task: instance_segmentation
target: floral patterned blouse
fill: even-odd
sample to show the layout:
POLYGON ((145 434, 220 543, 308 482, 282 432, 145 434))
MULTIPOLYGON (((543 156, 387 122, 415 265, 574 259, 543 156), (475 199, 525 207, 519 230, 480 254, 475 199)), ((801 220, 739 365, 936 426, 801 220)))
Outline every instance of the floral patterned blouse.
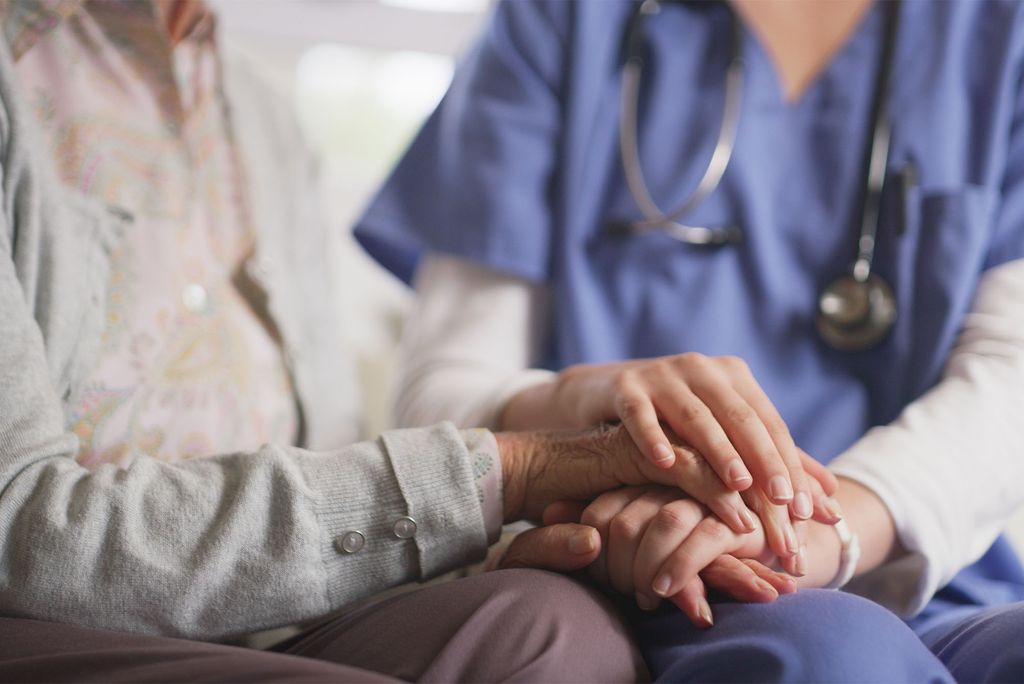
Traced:
POLYGON ((126 0, 38 1, 7 4, 3 26, 16 55, 18 75, 32 103, 61 178, 70 187, 132 215, 130 235, 114 258, 102 350, 85 388, 74 397, 68 419, 81 441, 78 460, 87 467, 109 462, 124 465, 140 452, 167 461, 255 448, 266 442, 294 443, 299 414, 276 330, 247 296, 240 267, 253 250, 255 236, 248 219, 244 177, 225 109, 213 14, 205 11, 183 41, 172 47, 155 3, 126 0))

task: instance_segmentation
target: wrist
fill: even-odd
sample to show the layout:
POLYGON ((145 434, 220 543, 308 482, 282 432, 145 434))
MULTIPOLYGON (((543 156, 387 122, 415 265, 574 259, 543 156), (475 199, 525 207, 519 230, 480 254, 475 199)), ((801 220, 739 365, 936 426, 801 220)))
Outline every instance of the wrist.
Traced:
POLYGON ((528 433, 501 432, 495 434, 502 469, 503 487, 503 517, 506 524, 522 520, 527 488, 527 474, 535 449, 533 442, 536 438, 528 433))
POLYGON ((563 429, 567 427, 559 414, 560 404, 556 396, 559 380, 557 378, 528 387, 516 393, 506 402, 499 415, 498 422, 500 429, 510 431, 563 429))

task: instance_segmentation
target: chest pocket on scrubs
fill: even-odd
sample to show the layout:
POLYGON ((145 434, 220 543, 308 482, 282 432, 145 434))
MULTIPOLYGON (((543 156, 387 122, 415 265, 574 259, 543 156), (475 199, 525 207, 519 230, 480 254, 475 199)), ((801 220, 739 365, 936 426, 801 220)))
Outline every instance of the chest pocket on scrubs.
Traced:
POLYGON ((985 186, 965 185, 954 188, 913 187, 905 193, 891 193, 885 202, 884 221, 879 228, 876 268, 891 282, 900 306, 900 316, 887 347, 893 361, 903 359, 903 363, 891 365, 891 370, 902 377, 898 390, 881 393, 894 401, 890 413, 917 397, 937 381, 968 309, 990 246, 995 192, 985 186))

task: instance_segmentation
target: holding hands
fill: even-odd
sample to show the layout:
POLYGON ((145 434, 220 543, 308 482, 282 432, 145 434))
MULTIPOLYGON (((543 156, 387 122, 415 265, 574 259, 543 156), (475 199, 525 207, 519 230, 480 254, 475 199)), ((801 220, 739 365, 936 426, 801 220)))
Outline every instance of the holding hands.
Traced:
POLYGON ((710 627, 713 619, 706 595, 706 585, 742 602, 768 602, 797 589, 794 579, 767 567, 773 556, 761 531, 738 534, 720 522, 708 509, 668 486, 627 487, 603 494, 588 505, 571 502, 554 503, 545 513, 545 527, 521 534, 512 544, 502 559, 501 567, 544 566, 562 570, 578 569, 559 564, 572 559, 571 555, 552 553, 551 538, 577 528, 597 530, 598 547, 588 557, 575 559, 598 584, 635 598, 640 609, 654 610, 664 598, 676 605, 698 626, 710 627))
MULTIPOLYGON (((521 534, 505 554, 502 567, 527 565, 569 570, 585 567, 597 582, 635 597, 640 608, 653 609, 666 598, 683 610, 696 625, 710 626, 712 618, 705 594, 705 583, 741 601, 770 601, 797 588, 793 580, 765 566, 776 559, 787 572, 798 577, 806 573, 804 546, 806 520, 834 525, 840 518, 834 476, 796 447, 781 417, 742 361, 733 357, 710 358, 696 353, 672 357, 569 368, 551 385, 524 391, 510 402, 503 417, 506 426, 533 414, 532 428, 541 408, 549 427, 591 426, 618 419, 622 427, 600 433, 619 449, 636 450, 634 462, 618 464, 615 479, 625 486, 593 496, 565 496, 547 500, 542 515, 535 509, 529 517, 550 526, 521 534), (577 554, 559 554, 550 543, 569 534, 585 540, 586 530, 597 530, 591 544, 577 544, 577 554)), ((567 464, 557 462, 548 466, 563 470, 567 464)))
MULTIPOLYGON (((746 497, 750 505, 767 526, 768 542, 779 557, 791 557, 799 550, 791 522, 813 518, 827 523, 838 520, 838 504, 814 485, 816 480, 829 480, 832 476, 797 448, 785 423, 743 360, 733 356, 711 357, 691 352, 669 357, 573 366, 561 372, 555 382, 526 390, 510 400, 501 418, 507 429, 583 429, 617 420, 626 429, 646 461, 657 468, 672 468, 681 454, 677 446, 683 442, 700 455, 702 463, 712 469, 725 491, 757 491, 756 498, 746 497)), ((736 531, 752 529, 741 509, 734 504, 739 520, 729 519, 714 505, 711 509, 736 531)))

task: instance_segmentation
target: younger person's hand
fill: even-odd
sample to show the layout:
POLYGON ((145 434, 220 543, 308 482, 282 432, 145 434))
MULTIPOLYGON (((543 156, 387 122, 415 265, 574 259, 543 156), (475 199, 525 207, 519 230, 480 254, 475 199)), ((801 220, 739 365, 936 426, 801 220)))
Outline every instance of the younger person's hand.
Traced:
POLYGON ((734 356, 712 356, 691 352, 676 355, 603 364, 582 364, 564 369, 542 397, 543 388, 513 399, 505 410, 511 420, 521 408, 516 403, 549 405, 548 416, 557 417, 560 428, 583 428, 609 421, 621 421, 645 458, 657 467, 671 467, 675 456, 666 426, 702 454, 726 486, 739 492, 755 485, 776 505, 789 505, 796 519, 810 519, 814 510, 801 458, 784 421, 743 360, 734 356))

